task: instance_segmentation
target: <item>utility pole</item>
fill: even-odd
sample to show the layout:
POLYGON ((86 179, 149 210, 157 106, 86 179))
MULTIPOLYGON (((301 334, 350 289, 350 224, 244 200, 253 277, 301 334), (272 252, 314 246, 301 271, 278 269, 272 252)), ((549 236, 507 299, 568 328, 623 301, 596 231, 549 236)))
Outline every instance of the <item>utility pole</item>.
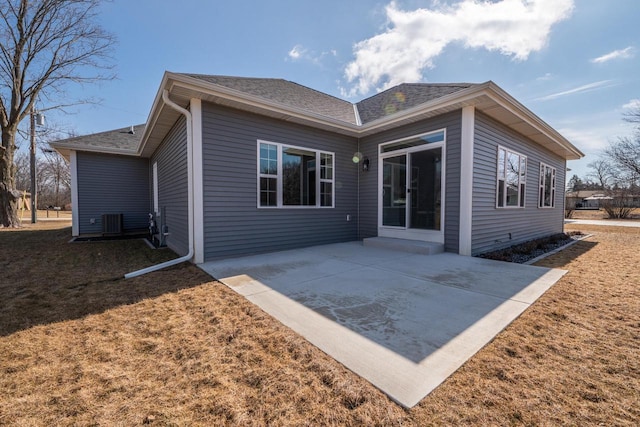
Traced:
POLYGON ((35 107, 32 107, 30 115, 30 164, 31 186, 30 190, 31 192, 31 223, 35 224, 37 221, 37 199, 36 176, 36 132, 35 128, 36 124, 35 113, 35 107))
POLYGON ((31 189, 30 187, 31 195, 31 211, 32 215, 31 222, 35 224, 37 221, 37 196, 36 173, 36 125, 44 126, 44 116, 41 114, 36 114, 35 107, 32 107, 30 114, 30 165, 31 189))

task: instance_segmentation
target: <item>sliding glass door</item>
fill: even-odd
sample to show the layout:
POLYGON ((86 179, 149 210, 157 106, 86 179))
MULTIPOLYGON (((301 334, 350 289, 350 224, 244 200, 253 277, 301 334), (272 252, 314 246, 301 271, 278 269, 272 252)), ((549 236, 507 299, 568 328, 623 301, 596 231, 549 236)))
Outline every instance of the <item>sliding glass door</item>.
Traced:
POLYGON ((379 203, 379 235, 420 240, 443 241, 443 155, 444 143, 416 143, 411 141, 412 145, 406 144, 394 149, 381 149, 380 158, 380 181, 381 192, 379 203))

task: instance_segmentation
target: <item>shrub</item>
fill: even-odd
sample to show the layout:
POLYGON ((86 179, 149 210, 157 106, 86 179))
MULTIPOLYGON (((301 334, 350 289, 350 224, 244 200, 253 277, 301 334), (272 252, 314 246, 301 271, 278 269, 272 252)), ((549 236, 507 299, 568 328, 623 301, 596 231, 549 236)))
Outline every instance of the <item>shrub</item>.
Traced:
POLYGON ((628 219, 634 209, 626 206, 622 198, 617 199, 602 201, 601 205, 603 209, 607 212, 609 219, 628 219))

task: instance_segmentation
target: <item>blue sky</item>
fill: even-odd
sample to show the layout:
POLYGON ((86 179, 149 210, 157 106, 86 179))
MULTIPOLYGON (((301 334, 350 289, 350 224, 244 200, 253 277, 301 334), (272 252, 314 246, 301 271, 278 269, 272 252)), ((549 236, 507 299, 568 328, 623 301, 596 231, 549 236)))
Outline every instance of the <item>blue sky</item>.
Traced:
POLYGON ((84 105, 68 109, 71 114, 48 111, 47 120, 82 135, 145 122, 164 70, 210 74, 284 78, 354 102, 399 82, 483 82, 491 79, 588 154, 585 160, 569 162, 570 174, 588 175, 587 165, 612 138, 629 135, 633 129, 621 120, 623 113, 640 100, 640 1, 636 0, 455 0, 405 0, 387 1, 365 0, 242 0, 226 1, 180 0, 116 0, 103 6, 100 16, 102 27, 115 34, 119 41, 113 52, 118 79, 104 83, 68 89, 68 96, 101 98, 101 105, 84 105))

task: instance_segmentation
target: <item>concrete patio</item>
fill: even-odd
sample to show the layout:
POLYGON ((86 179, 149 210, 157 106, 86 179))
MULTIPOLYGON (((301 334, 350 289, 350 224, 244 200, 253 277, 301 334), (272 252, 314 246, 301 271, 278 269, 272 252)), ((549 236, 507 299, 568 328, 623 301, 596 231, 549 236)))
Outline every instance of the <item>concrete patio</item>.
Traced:
POLYGON ((363 246, 361 242, 350 242, 204 263, 201 268, 288 326, 353 371, 366 379, 404 407, 413 407, 516 318, 564 275, 566 271, 466 257, 445 253, 430 256, 374 247, 363 246))

